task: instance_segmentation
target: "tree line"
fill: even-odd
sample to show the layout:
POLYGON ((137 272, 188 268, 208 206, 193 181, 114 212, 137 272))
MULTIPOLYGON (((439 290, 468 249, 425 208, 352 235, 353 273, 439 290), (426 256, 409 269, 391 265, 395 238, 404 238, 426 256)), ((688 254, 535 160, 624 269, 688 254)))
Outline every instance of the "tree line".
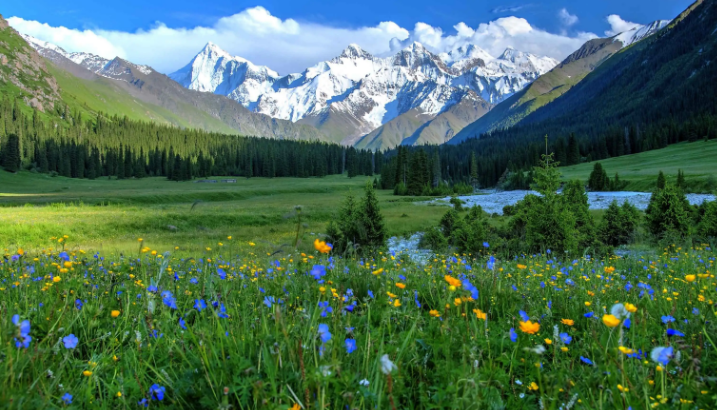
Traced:
POLYGON ((373 175, 382 163, 382 156, 371 152, 324 142, 281 140, 222 134, 131 120, 125 117, 109 116, 99 113, 94 118, 84 118, 80 112, 70 113, 66 106, 58 105, 57 111, 46 114, 33 110, 29 116, 23 109, 21 101, 4 98, 0 100, 0 166, 12 173, 22 169, 74 178, 114 177, 119 179, 161 176, 174 180, 185 180, 216 175, 230 175, 246 177, 316 177, 347 172, 350 177, 361 175, 373 175))

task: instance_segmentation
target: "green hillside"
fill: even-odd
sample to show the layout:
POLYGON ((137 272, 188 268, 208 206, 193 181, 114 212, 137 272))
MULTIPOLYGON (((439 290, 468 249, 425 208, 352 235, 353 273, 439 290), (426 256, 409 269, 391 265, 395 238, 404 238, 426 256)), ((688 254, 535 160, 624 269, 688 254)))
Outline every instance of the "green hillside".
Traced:
POLYGON ((237 132, 221 121, 188 105, 178 114, 160 106, 143 101, 131 95, 116 81, 98 76, 88 79, 78 77, 51 63, 48 65, 49 71, 54 77, 59 85, 63 101, 72 109, 80 110, 93 116, 99 111, 111 115, 125 116, 134 120, 150 121, 189 128, 195 126, 186 119, 195 116, 204 117, 204 126, 200 128, 205 130, 228 133, 237 132))
MULTIPOLYGON (((717 188, 717 140, 679 143, 666 148, 613 158, 599 161, 611 178, 618 172, 621 179, 629 183, 625 190, 650 191, 654 189, 657 175, 660 171, 664 173, 668 181, 676 179, 678 169, 682 170, 685 174, 689 191, 696 192, 712 192, 717 188)), ((564 180, 577 179, 587 181, 595 162, 560 168, 564 180)))

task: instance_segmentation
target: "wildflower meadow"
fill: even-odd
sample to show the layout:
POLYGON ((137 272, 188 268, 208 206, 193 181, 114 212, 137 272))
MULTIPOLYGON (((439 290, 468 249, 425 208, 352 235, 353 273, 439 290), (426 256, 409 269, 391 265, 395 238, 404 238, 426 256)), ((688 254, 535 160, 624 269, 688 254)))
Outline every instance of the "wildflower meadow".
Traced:
POLYGON ((592 409, 667 408, 708 409, 717 407, 717 329, 715 251, 706 245, 687 249, 672 246, 658 254, 600 259, 545 253, 500 260, 491 254, 488 242, 483 253, 472 255, 443 255, 416 262, 408 255, 378 252, 373 257, 344 258, 333 255, 331 245, 317 240, 314 252, 277 255, 261 253, 252 245, 228 239, 192 257, 177 250, 155 250, 140 240, 134 254, 87 253, 70 245, 71 237, 37 252, 9 251, 0 265, 2 367, 0 401, 7 408, 131 408, 404 409, 421 408, 592 409))

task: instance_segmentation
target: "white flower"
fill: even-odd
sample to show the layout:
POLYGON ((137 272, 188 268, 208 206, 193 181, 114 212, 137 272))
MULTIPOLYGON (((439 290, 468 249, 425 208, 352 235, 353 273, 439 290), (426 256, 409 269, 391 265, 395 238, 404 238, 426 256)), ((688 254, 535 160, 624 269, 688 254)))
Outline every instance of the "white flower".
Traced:
POLYGON ((525 351, 529 351, 539 355, 542 355, 546 350, 546 348, 542 345, 538 345, 532 348, 524 348, 525 351))
POLYGON ((396 365, 390 360, 388 355, 384 354, 381 358, 380 360, 381 364, 381 371, 385 374, 387 375, 397 369, 396 365))
POLYGON ((367 379, 363 379, 358 383, 362 386, 369 386, 369 381, 367 379))
POLYGON ((619 304, 616 304, 611 307, 610 314, 621 320, 624 318, 626 318, 630 317, 630 312, 626 310, 626 309, 622 303, 617 303, 619 304))
POLYGON ((516 379, 515 382, 516 384, 521 385, 523 384, 522 381, 521 381, 518 379, 516 379))

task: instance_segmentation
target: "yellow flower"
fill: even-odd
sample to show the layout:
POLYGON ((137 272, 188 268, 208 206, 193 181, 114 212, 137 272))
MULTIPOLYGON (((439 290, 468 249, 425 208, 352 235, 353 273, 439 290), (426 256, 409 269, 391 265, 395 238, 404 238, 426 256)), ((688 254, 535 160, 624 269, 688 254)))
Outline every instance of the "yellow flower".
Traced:
POLYGON ((121 392, 117 392, 117 397, 122 397, 122 393, 121 392))
POLYGON ((631 313, 633 313, 637 311, 637 307, 634 305, 629 303, 625 303, 624 306, 627 311, 631 313))
POLYGON ((373 275, 379 275, 384 272, 384 269, 382 268, 380 268, 372 272, 373 275))
POLYGON ((611 266, 610 267, 606 267, 604 268, 604 272, 607 274, 612 274, 615 270, 615 268, 611 266))
POLYGON ((545 343, 549 345, 553 344, 552 343, 552 340, 550 339, 546 339, 548 338, 544 339, 545 343))
POLYGON ((87 377, 91 376, 94 373, 90 372, 92 371, 87 370, 83 371, 83 375, 87 377))
POLYGON ((440 317, 440 313, 436 310, 430 310, 429 314, 434 317, 440 317))
POLYGON ((323 286, 321 286, 320 288, 319 286, 319 291, 323 294, 326 290, 327 289, 323 286))
POLYGON ((529 390, 537 391, 539 388, 539 387, 535 382, 531 382, 531 384, 529 386, 529 390))
POLYGON ((53 282, 57 283, 61 281, 61 277, 59 276, 54 276, 53 278, 53 282))
POLYGON ((393 305, 395 307, 400 307, 401 305, 400 301, 399 299, 395 299, 393 305))
POLYGON ((572 326, 574 325, 574 321, 570 319, 565 319, 565 318, 561 320, 561 323, 568 326, 572 326))
POLYGON ((401 289, 405 289, 406 285, 402 283, 396 283, 396 286, 401 289))
POLYGON ((619 349, 622 353, 626 354, 630 354, 633 353, 633 349, 628 348, 623 346, 620 346, 619 349))
POLYGON ((139 241, 137 242, 141 242, 144 240, 141 238, 136 239, 139 241))
POLYGON ((21 248, 20 247, 17 251, 17 253, 18 255, 23 256, 25 253, 25 251, 21 248))
POLYGON ((445 275, 444 278, 445 281, 449 283, 449 285, 456 287, 456 288, 461 286, 461 284, 460 280, 457 279, 452 277, 449 275, 445 275))
POLYGON ((561 351, 563 352, 567 352, 569 350, 568 347, 563 346, 562 348, 561 346, 561 351))
POLYGON ((323 253, 327 254, 332 250, 332 246, 324 241, 322 241, 317 238, 316 240, 315 238, 314 245, 315 249, 321 253, 323 253))
POLYGON ((486 320, 487 316, 482 310, 478 309, 473 309, 473 311, 478 319, 486 320))
POLYGON ((288 410, 301 410, 301 408, 298 403, 296 403, 288 410))
POLYGON ((534 323, 529 320, 524 322, 523 321, 519 322, 519 326, 521 331, 525 333, 532 334, 534 334, 538 332, 540 328, 540 324, 536 322, 537 323, 534 323))
POLYGON ((605 325, 611 328, 613 328, 617 326, 621 323, 620 319, 612 315, 608 314, 603 316, 602 320, 605 325))
POLYGON ((518 264, 517 267, 517 268, 523 270, 521 269, 526 269, 527 267, 527 266, 522 264, 518 264))
POLYGON ((685 280, 688 282, 694 282, 696 279, 696 275, 692 274, 685 276, 685 280))
POLYGON ((589 307, 591 304, 591 302, 587 301, 584 303, 586 307, 589 307))
POLYGON ((120 315, 120 311, 118 310, 112 310, 111 312, 111 316, 112 318, 116 318, 120 315))
POLYGON ((71 268, 72 266, 72 262, 68 261, 65 261, 63 264, 64 267, 67 268, 71 268))
POLYGON ((454 304, 455 306, 459 306, 462 302, 463 301, 459 298, 455 298, 454 300, 454 304))

